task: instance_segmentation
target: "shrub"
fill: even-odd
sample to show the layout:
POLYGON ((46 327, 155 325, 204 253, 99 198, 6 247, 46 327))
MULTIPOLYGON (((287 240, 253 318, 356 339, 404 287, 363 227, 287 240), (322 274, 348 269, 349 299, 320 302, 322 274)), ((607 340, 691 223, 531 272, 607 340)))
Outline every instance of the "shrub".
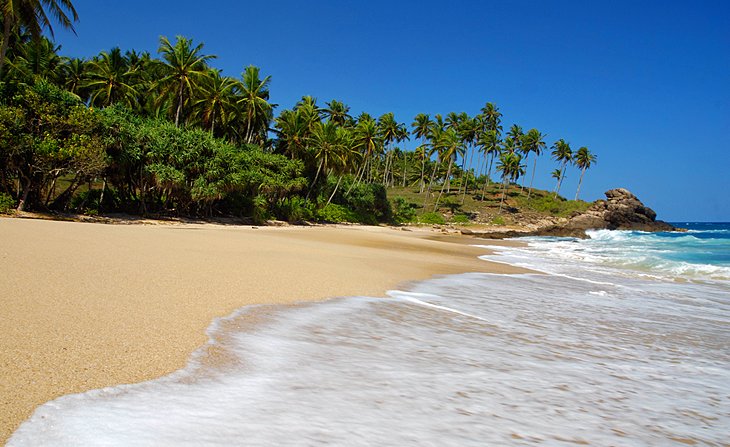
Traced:
MULTIPOLYGON (((382 185, 361 183, 354 185, 355 180, 352 175, 346 175, 342 180, 340 185, 332 199, 330 204, 335 204, 343 206, 352 211, 353 215, 357 218, 356 222, 368 224, 376 224, 379 222, 387 222, 392 220, 392 212, 390 203, 387 198, 386 190, 382 185)), ((326 202, 329 197, 335 189, 338 180, 336 176, 331 176, 327 179, 327 183, 320 194, 320 202, 326 202)))
POLYGON ((428 224, 437 224, 442 225, 446 223, 444 217, 440 213, 434 212, 428 212, 421 215, 418 219, 419 223, 428 224))
POLYGON ((405 223, 414 221, 416 216, 416 205, 411 202, 400 196, 398 196, 393 199, 391 204, 393 215, 393 221, 397 223, 405 223))
POLYGON ((457 214, 452 217, 451 220, 452 223, 461 224, 470 224, 471 222, 470 217, 465 214, 457 214))
POLYGON ((538 212, 549 213, 555 216, 566 217, 577 211, 583 212, 592 204, 582 201, 566 200, 560 196, 555 197, 551 194, 547 194, 542 196, 535 196, 528 201, 525 199, 520 199, 520 202, 523 207, 527 207, 538 212))
POLYGON ((315 207, 313 203, 299 196, 294 196, 290 197, 284 198, 278 200, 274 207, 274 213, 278 219, 285 220, 289 222, 296 222, 313 219, 315 215, 315 207))
POLYGON ((0 213, 7 213, 14 209, 15 209, 15 200, 9 195, 4 193, 0 193, 0 213))
POLYGON ((360 222, 360 216, 351 210, 341 205, 331 203, 318 210, 316 214, 318 219, 322 221, 336 223, 345 222, 349 222, 353 223, 360 222))
POLYGON ((503 217, 498 215, 499 216, 495 216, 491 221, 492 224, 497 225, 505 225, 506 222, 505 221, 503 217))

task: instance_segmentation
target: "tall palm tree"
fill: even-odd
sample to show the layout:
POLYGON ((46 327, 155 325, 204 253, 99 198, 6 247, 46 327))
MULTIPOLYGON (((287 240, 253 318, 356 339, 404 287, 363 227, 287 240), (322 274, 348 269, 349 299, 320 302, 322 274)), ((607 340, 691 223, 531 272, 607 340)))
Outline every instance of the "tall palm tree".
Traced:
MULTIPOLYGON (((533 169, 527 199, 529 200, 531 193, 536 169, 537 157, 539 157, 546 146, 544 139, 546 135, 543 134, 533 127, 523 136, 523 151, 527 153, 535 153, 535 158, 533 164, 533 169)), ((525 161, 527 161, 526 157, 525 161)))
POLYGON ((61 26, 74 32, 73 23, 78 21, 78 15, 70 0, 0 0, 0 13, 3 23, 3 39, 0 45, 0 76, 2 74, 12 32, 22 27, 30 33, 34 40, 39 40, 43 28, 47 28, 53 38, 54 34, 49 15, 55 19, 61 26))
POLYGON ((597 162, 597 156, 589 151, 587 147, 580 147, 573 157, 574 164, 581 169, 581 174, 579 182, 576 193, 575 200, 578 200, 579 193, 584 175, 587 169, 588 169, 597 162))
POLYGON ((424 193, 425 185, 424 175, 427 149, 426 151, 426 139, 430 132, 432 124, 430 117, 426 114, 420 113, 414 118, 414 122, 410 125, 413 129, 413 135, 421 140, 421 144, 419 147, 422 151, 416 154, 422 163, 420 187, 419 193, 424 193))
POLYGON ((314 178, 307 195, 308 198, 318 181, 320 174, 324 173, 325 175, 344 163, 347 144, 348 134, 347 130, 338 126, 333 121, 328 121, 315 124, 310 140, 311 147, 314 151, 315 158, 318 162, 318 167, 314 178))
POLYGON ((486 178, 482 190, 482 201, 486 193, 486 189, 491 180, 491 175, 493 160, 501 152, 501 142, 496 132, 496 131, 489 129, 479 135, 477 142, 477 144, 481 149, 485 156, 486 178), (487 159, 488 161, 488 167, 487 164, 487 159))
POLYGON ((500 156, 499 162, 497 166, 497 170, 502 173, 502 193, 499 212, 501 213, 508 183, 511 182, 515 182, 525 173, 524 166, 521 164, 522 158, 517 152, 503 152, 500 156))
POLYGON ((559 193, 559 192, 563 178, 565 177, 565 170, 568 164, 572 159, 573 154, 569 144, 564 139, 560 139, 554 143, 552 147, 553 151, 551 152, 553 159, 561 163, 561 174, 556 187, 555 192, 555 198, 559 193))
POLYGON ((161 36, 158 51, 163 58, 164 76, 156 82, 162 89, 163 94, 175 98, 176 104, 174 118, 175 125, 179 126, 186 100, 192 98, 202 78, 208 74, 207 62, 217 56, 202 54, 203 43, 193 47, 193 41, 182 36, 177 36, 174 46, 167 37, 161 36))
POLYGON ((130 70, 127 61, 119 48, 115 47, 109 52, 102 52, 88 64, 86 78, 82 85, 89 92, 91 106, 105 107, 118 102, 128 106, 133 106, 139 94, 134 85, 136 73, 130 70))
POLYGON ((240 110, 244 123, 244 129, 243 142, 247 144, 258 143, 256 144, 264 145, 270 122, 273 118, 273 113, 274 105, 268 102, 270 94, 269 89, 271 77, 267 76, 261 79, 259 67, 249 65, 242 74, 241 95, 241 99, 239 100, 240 110))
POLYGON ((328 103, 325 103, 327 107, 323 110, 323 114, 330 120, 334 122, 339 126, 343 126, 352 118, 349 114, 350 107, 343 103, 334 99, 328 103))
POLYGON ((488 130, 494 131, 497 137, 501 137, 500 136, 502 130, 501 121, 501 117, 502 115, 498 108, 494 103, 488 102, 481 110, 481 114, 484 118, 484 123, 487 131, 488 130))
POLYGON ((441 153, 442 159, 446 159, 449 161, 445 179, 434 207, 434 212, 438 207, 438 205, 445 188, 447 189, 447 195, 450 191, 450 182, 452 167, 459 153, 463 150, 462 141, 456 130, 453 128, 449 128, 440 134, 439 140, 435 143, 437 147, 441 149, 441 153))
MULTIPOLYGON (((553 178, 559 183, 563 177, 562 173, 560 169, 554 169, 551 173, 551 177, 553 178)), ((556 190, 557 188, 557 182, 556 184, 556 190)))
POLYGON ((221 75, 220 69, 210 69, 208 75, 204 77, 197 95, 197 99, 194 104, 199 113, 202 124, 209 129, 211 134, 215 134, 216 127, 216 123, 223 125, 227 124, 235 112, 235 94, 239 84, 235 79, 221 75))

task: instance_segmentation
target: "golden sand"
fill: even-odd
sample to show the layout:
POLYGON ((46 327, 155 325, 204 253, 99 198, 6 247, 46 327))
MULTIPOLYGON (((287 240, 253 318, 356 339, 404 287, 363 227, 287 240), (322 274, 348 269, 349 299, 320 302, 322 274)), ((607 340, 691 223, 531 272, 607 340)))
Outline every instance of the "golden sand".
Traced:
POLYGON ((478 271, 513 273, 519 269, 475 258, 486 250, 468 246, 474 239, 436 236, 432 233, 375 227, 294 227, 278 228, 188 224, 174 225, 116 225, 0 218, 0 431, 0 442, 4 442, 23 420, 29 417, 37 406, 62 395, 124 383, 132 383, 160 377, 184 366, 190 353, 206 341, 205 330, 214 318, 224 316, 245 305, 264 303, 285 303, 353 295, 383 296, 384 291, 406 281, 425 279, 433 275, 478 271))

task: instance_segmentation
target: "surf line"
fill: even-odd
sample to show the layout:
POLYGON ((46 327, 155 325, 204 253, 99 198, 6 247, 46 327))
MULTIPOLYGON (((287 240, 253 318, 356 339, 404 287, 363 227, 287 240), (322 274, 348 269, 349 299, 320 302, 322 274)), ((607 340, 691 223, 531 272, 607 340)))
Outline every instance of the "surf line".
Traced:
POLYGON ((432 308, 457 314, 489 323, 491 323, 490 321, 481 317, 471 314, 447 307, 434 304, 423 301, 413 297, 405 296, 399 294, 399 298, 405 301, 409 302, 423 306, 432 308))

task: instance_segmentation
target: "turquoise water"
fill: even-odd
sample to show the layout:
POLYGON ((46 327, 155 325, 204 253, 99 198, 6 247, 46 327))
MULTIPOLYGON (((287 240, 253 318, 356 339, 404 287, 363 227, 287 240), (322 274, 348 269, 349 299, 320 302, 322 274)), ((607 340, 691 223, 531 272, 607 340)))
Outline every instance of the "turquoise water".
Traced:
POLYGON ((730 422, 730 284, 726 260, 727 229, 714 225, 685 233, 591 232, 592 239, 528 238, 522 247, 493 247, 497 252, 483 258, 530 267, 544 273, 519 275, 472 273, 440 277, 388 292, 388 298, 352 297, 286 307, 268 306, 245 308, 209 327, 210 344, 194 354, 185 369, 157 380, 65 396, 40 407, 12 436, 9 446, 103 445, 108 446, 210 445, 283 446, 345 445, 350 446, 646 446, 727 445, 730 422), (229 360, 222 364, 207 358, 210 345, 229 360))

